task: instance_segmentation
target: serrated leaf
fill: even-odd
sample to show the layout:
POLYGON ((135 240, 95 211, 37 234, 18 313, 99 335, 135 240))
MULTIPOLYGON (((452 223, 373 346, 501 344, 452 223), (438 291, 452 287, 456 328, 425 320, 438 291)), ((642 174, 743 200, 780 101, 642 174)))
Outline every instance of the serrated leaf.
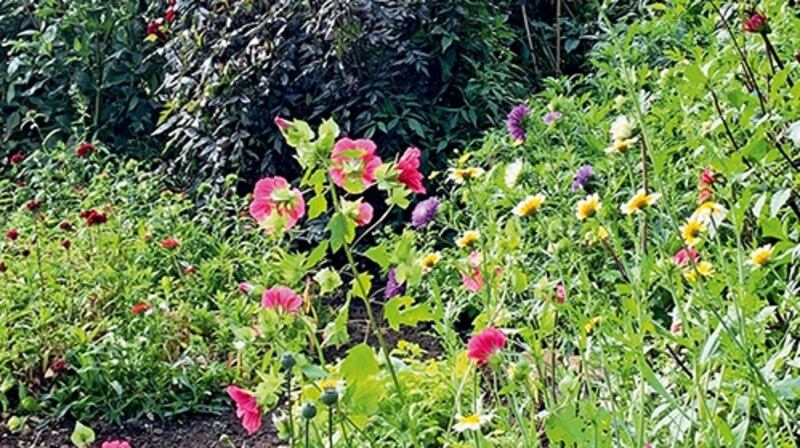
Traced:
POLYGON ((372 348, 365 343, 361 343, 353 347, 349 350, 347 355, 340 365, 339 372, 347 384, 352 384, 375 374, 379 372, 379 365, 374 352, 372 348))
POLYGON ((385 304, 384 309, 384 315, 390 326, 394 331, 399 331, 401 325, 405 325, 413 327, 422 321, 429 321, 433 319, 433 312, 428 304, 422 304, 414 305, 415 301, 412 297, 406 296, 400 296, 394 298, 385 304))
POLYGON ((308 218, 313 219, 319 216, 327 210, 328 204, 326 197, 323 195, 315 195, 312 199, 308 201, 308 218))
POLYGON ((365 273, 361 273, 357 278, 352 281, 352 286, 351 293, 354 297, 358 297, 363 299, 367 298, 369 294, 371 289, 371 285, 372 275, 365 273))
POLYGON ((382 245, 377 245, 379 246, 374 246, 367 250, 364 254, 366 257, 380 266, 383 271, 387 270, 391 263, 391 255, 387 249, 382 245))
POLYGON ((330 268, 327 268, 320 271, 313 277, 320 287, 320 294, 323 295, 336 290, 343 283, 338 272, 330 268))

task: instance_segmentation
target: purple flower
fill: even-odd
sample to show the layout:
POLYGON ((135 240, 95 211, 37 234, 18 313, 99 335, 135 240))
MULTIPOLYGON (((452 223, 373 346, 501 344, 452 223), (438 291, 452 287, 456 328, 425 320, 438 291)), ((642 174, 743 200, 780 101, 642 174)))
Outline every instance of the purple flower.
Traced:
POLYGON ((543 120, 546 125, 550 125, 554 123, 562 117, 562 113, 557 111, 550 111, 544 116, 543 120))
POLYGON ((526 136, 523 124, 524 119, 530 114, 530 108, 525 104, 519 104, 511 110, 507 118, 507 126, 509 134, 517 141, 524 141, 526 136))
POLYGON ((572 187, 572 191, 575 192, 579 190, 584 189, 590 180, 594 175, 593 167, 587 164, 580 167, 573 177, 572 187))
POLYGON ((395 268, 392 268, 388 273, 387 280, 384 292, 386 299, 390 299, 397 296, 401 295, 405 293, 405 285, 397 282, 395 268))
POLYGON ((435 197, 432 197, 417 204, 412 213, 411 221, 414 228, 420 228, 426 225, 434 219, 440 205, 440 201, 435 197))

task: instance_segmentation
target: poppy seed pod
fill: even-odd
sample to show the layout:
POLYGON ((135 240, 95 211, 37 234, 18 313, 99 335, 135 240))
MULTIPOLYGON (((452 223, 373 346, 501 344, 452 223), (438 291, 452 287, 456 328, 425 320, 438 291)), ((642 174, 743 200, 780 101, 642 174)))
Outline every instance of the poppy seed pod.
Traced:
POLYGON ((329 406, 333 406, 338 400, 338 391, 334 388, 326 388, 321 395, 320 399, 325 405, 329 406))
POLYGON ((307 403, 303 405, 301 409, 301 416, 307 420, 310 420, 314 418, 317 414, 317 410, 315 406, 311 403, 307 403))

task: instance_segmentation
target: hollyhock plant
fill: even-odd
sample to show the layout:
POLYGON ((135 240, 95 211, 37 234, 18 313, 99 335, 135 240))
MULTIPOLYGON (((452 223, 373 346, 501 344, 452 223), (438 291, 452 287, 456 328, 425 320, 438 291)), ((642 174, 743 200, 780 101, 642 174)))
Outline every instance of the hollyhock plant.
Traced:
POLYGON ((384 291, 385 298, 388 299, 404 294, 406 289, 404 284, 397 281, 396 274, 396 269, 392 268, 387 274, 387 278, 386 285, 384 291))
POLYGON ((368 225, 372 221, 374 212, 373 208, 368 202, 363 202, 358 205, 357 210, 357 214, 355 219, 356 225, 360 227, 368 225))
POLYGON ((266 309, 274 309, 279 312, 288 314, 297 312, 302 307, 303 301, 302 297, 289 288, 284 286, 275 286, 263 292, 261 303, 262 307, 266 309))
POLYGON ((277 176, 262 179, 257 182, 254 191, 254 198, 249 208, 250 215, 270 233, 279 227, 286 229, 292 228, 305 214, 305 202, 301 192, 297 189, 292 189, 290 185, 285 178, 277 176))
POLYGON ((435 197, 431 197, 417 204, 412 212, 411 221, 413 227, 418 229, 425 226, 432 221, 433 221, 440 206, 440 201, 435 197))
POLYGON ((571 187, 572 191, 576 192, 580 190, 585 190, 588 184, 594 175, 594 171, 592 165, 586 164, 579 168, 573 177, 573 181, 571 187))
POLYGON ((523 142, 527 136, 524 127, 524 121, 530 113, 530 108, 525 104, 519 104, 511 110, 507 117, 507 128, 509 133, 514 140, 518 142, 523 142))
POLYGON ((376 155, 376 147, 375 143, 367 139, 352 140, 348 138, 343 138, 335 143, 332 153, 330 173, 334 183, 348 192, 354 194, 361 193, 372 185, 376 179, 376 171, 383 161, 376 155))
POLYGON ((91 143, 83 141, 77 148, 75 152, 77 157, 81 158, 95 151, 95 146, 91 143))
POLYGON ((419 172, 420 164, 420 159, 421 153, 419 149, 415 147, 408 147, 395 166, 399 170, 398 180, 405 185, 413 192, 421 194, 425 194, 426 190, 422 183, 423 175, 419 172))
POLYGON ((278 115, 276 115, 273 120, 275 124, 281 131, 285 131, 289 128, 290 124, 287 120, 278 115))
POLYGON ((15 228, 11 228, 6 232, 6 236, 8 240, 13 241, 17 240, 20 235, 19 229, 15 228))
POLYGON ((256 433, 260 428, 262 421, 261 411, 254 395, 234 385, 227 386, 226 391, 230 398, 234 400, 237 408, 236 413, 237 417, 240 418, 243 427, 249 435, 256 433))
POLYGON ((482 366, 487 364, 492 356, 505 347, 507 340, 506 336, 502 331, 492 327, 486 327, 483 331, 473 337, 468 341, 467 348, 468 352, 467 354, 469 359, 475 361, 482 366))
POLYGON ((131 446, 127 441, 119 440, 115 440, 111 441, 107 441, 102 444, 101 448, 131 448, 131 446))

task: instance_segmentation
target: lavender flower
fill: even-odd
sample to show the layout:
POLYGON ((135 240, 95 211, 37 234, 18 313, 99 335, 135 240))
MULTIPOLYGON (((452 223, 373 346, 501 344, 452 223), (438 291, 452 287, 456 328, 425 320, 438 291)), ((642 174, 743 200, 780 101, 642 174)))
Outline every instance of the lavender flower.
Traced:
POLYGON ((523 124, 524 119, 530 114, 530 108, 525 104, 519 104, 511 110, 507 118, 507 126, 509 134, 517 141, 524 141, 526 136, 523 124))
POLYGON ((573 193, 579 190, 585 189, 587 185, 590 180, 594 175, 593 167, 587 164, 580 167, 573 177, 572 188, 573 193))
POLYGON ((434 219, 440 205, 440 201, 435 197, 432 197, 417 204, 412 213, 411 221, 414 228, 420 228, 426 225, 434 219))
POLYGON ((543 121, 546 125, 550 125, 554 123, 562 117, 562 113, 557 111, 551 111, 544 115, 543 121))
POLYGON ((398 282, 396 278, 396 271, 394 267, 388 272, 386 285, 384 290, 385 298, 388 299, 401 295, 405 293, 405 285, 398 282))

